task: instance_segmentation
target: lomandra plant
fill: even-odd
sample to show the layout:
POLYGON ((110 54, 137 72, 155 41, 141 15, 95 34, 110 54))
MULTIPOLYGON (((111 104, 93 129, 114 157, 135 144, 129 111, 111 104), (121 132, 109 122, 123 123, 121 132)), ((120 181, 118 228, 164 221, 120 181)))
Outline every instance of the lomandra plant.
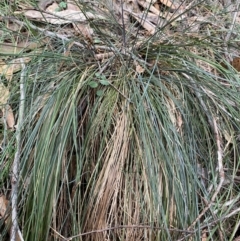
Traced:
MULTIPOLYGON (((240 83, 236 65, 232 65, 231 59, 237 55, 237 44, 231 38, 238 38, 236 19, 229 14, 221 4, 195 1, 178 3, 169 1, 121 1, 84 3, 78 0, 75 4, 85 17, 84 27, 74 22, 61 24, 69 34, 73 24, 79 36, 66 35, 45 14, 40 23, 29 19, 29 13, 12 20, 23 25, 22 35, 28 33, 28 39, 39 44, 37 48, 28 52, 21 51, 13 56, 20 58, 28 57, 32 60, 22 64, 20 71, 15 73, 11 82, 5 82, 11 93, 8 102, 14 110, 15 118, 19 120, 20 106, 24 102, 23 119, 13 132, 4 131, 5 144, 2 148, 0 181, 2 194, 11 200, 12 189, 9 164, 17 160, 9 153, 14 149, 19 152, 17 203, 18 226, 24 240, 95 240, 173 240, 233 240, 237 235, 239 223, 239 189, 238 185, 239 163, 239 123, 240 83), (24 87, 25 98, 21 98, 20 83, 24 87), (231 27, 230 35, 225 24, 227 20, 231 27), (20 131, 21 139, 14 139, 20 131)), ((2 230, 8 228, 3 219, 2 230)), ((61 11, 53 14, 58 20, 61 11)), ((1 238, 7 240, 7 230, 1 238)))

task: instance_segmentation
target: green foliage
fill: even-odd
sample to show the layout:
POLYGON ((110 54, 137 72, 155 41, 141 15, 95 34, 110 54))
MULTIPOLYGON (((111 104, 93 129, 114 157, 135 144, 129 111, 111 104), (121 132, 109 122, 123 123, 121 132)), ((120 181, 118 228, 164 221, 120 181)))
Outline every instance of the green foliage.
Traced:
POLYGON ((92 88, 97 88, 98 87, 98 83, 95 81, 91 81, 87 84, 92 88))
POLYGON ((67 3, 63 1, 62 0, 59 4, 59 7, 62 9, 66 9, 67 7, 67 3))

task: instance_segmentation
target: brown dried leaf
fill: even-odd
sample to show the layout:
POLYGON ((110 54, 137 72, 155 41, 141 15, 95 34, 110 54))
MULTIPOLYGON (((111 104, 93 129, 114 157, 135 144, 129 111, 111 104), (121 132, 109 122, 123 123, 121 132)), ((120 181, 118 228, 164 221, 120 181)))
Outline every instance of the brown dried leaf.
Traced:
POLYGON ((7 29, 8 29, 12 31, 19 31, 19 27, 20 27, 18 24, 14 23, 7 23, 7 27, 6 25, 7 29))
POLYGON ((235 57, 231 63, 232 66, 239 72, 240 72, 240 57, 235 57))
MULTIPOLYGON (((4 75, 9 82, 12 78, 13 74, 17 72, 22 69, 21 61, 23 61, 23 63, 27 63, 32 59, 28 57, 24 57, 26 58, 21 58, 15 59, 11 61, 7 64, 3 61, 0 61, 0 74, 4 75)), ((1 100, 0 102, 1 104, 1 100)))
POLYGON ((1 195, 0 198, 0 214, 2 219, 5 215, 7 210, 8 202, 8 201, 4 195, 1 195))
MULTIPOLYGON (((7 228, 9 233, 10 233, 11 223, 11 217, 12 216, 8 215, 8 210, 9 202, 6 198, 5 195, 1 195, 0 198, 0 214, 1 218, 4 218, 5 224, 7 228)), ((19 241, 21 241, 22 240, 19 235, 19 229, 18 232, 16 235, 16 239, 14 240, 19 241)))
POLYGON ((76 32, 77 32, 85 38, 91 41, 92 43, 92 39, 93 29, 88 25, 90 24, 79 23, 75 24, 74 22, 73 25, 73 26, 76 32))
POLYGON ((138 64, 136 66, 136 72, 139 73, 144 73, 145 69, 138 64))
POLYGON ((49 6, 47 7, 46 12, 52 13, 56 13, 58 11, 56 11, 59 7, 59 5, 55 2, 53 3, 49 6))
POLYGON ((144 22, 142 18, 142 16, 141 18, 139 14, 131 13, 131 14, 142 26, 144 28, 151 34, 153 35, 155 33, 156 29, 156 27, 150 22, 149 22, 146 18, 144 22))
POLYGON ((77 21, 81 22, 85 22, 88 19, 95 19, 97 18, 104 19, 104 17, 96 14, 90 13, 92 12, 87 12, 83 14, 81 11, 69 10, 65 10, 58 12, 53 11, 52 8, 53 8, 51 4, 51 8, 48 8, 48 13, 44 13, 34 10, 28 10, 24 12, 24 14, 27 18, 37 20, 44 22, 47 22, 53 24, 62 24, 73 23, 77 21), (49 9, 53 12, 49 12, 49 9))
POLYGON ((152 12, 156 14, 157 15, 162 16, 162 13, 156 8, 150 3, 152 2, 147 2, 142 0, 138 0, 138 3, 143 7, 150 10, 152 12))
POLYGON ((23 51, 37 49, 43 45, 47 42, 47 38, 45 38, 45 39, 36 43, 37 42, 28 42, 26 41, 15 44, 16 43, 1 43, 0 46, 0 53, 9 54, 14 54, 19 53, 23 51))
MULTIPOLYGON (((34 10, 26 10, 28 11, 24 11, 24 13, 23 13, 25 17, 27 17, 29 19, 34 19, 38 20, 42 19, 45 13, 42 13, 38 11, 34 10)), ((15 15, 22 13, 20 12, 15 12, 15 15)))
POLYGON ((8 88, 6 87, 1 83, 0 84, 0 94, 1 92, 0 99, 0 108, 2 111, 3 115, 6 120, 7 124, 10 129, 13 129, 15 124, 15 122, 13 112, 11 107, 7 104, 9 97, 10 94, 8 88))
POLYGON ((38 7, 43 10, 45 10, 47 6, 51 4, 54 0, 39 0, 38 3, 38 7))
POLYGON ((9 128, 13 130, 15 125, 15 121, 13 111, 10 105, 6 105, 5 108, 2 109, 3 115, 5 115, 6 121, 9 128))
MULTIPOLYGON (((187 17, 184 15, 182 13, 184 9, 184 7, 183 6, 169 5, 173 3, 172 2, 167 0, 163 0, 163 4, 164 2, 166 3, 165 5, 170 7, 171 9, 176 10, 174 13, 170 13, 169 11, 161 12, 160 9, 157 4, 152 5, 152 4, 151 0, 146 1, 142 0, 137 0, 139 4, 140 5, 155 14, 159 17, 161 17, 169 21, 172 21, 173 18, 177 17, 177 15, 182 14, 181 16, 180 16, 174 20, 174 22, 181 20, 187 17)), ((173 22, 172 22, 171 24, 173 24, 173 22)))
MULTIPOLYGON (((165 5, 171 9, 177 10, 179 7, 176 3, 172 3, 174 2, 170 0, 160 0, 161 3, 165 5)), ((148 1, 150 0, 146 0, 148 1)))
POLYGON ((3 85, 3 83, 0 83, 0 94, 1 92, 0 97, 0 108, 2 108, 2 106, 6 105, 9 98, 10 93, 9 92, 8 88, 3 85))
POLYGON ((0 198, 0 215, 2 219, 3 217, 6 226, 10 231, 11 221, 11 217, 8 212, 9 211, 8 208, 9 202, 6 198, 5 195, 1 195, 0 198))
POLYGON ((207 241, 208 240, 207 235, 207 230, 205 230, 207 229, 203 230, 202 237, 201 236, 201 241, 207 241))
POLYGON ((77 4, 76 5, 76 1, 71 0, 67 0, 67 9, 70 10, 81 11, 81 10, 77 4))

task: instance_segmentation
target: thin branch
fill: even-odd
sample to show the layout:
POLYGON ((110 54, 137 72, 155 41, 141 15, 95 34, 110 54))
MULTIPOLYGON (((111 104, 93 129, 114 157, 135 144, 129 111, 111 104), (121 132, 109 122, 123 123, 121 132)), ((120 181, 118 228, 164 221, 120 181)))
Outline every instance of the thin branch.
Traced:
MULTIPOLYGON (((75 238, 79 237, 84 236, 95 233, 102 233, 102 232, 114 230, 119 229, 138 229, 142 228, 151 229, 155 229, 160 230, 165 229, 165 228, 150 226, 152 225, 119 225, 119 226, 104 228, 106 229, 95 230, 83 233, 67 238, 66 238, 59 233, 55 230, 52 227, 51 229, 60 237, 64 240, 66 241, 70 241, 75 238)), ((195 233, 195 231, 189 231, 178 229, 173 229, 169 228, 166 230, 171 231, 179 232, 190 233, 195 233)))
POLYGON ((21 149, 21 130, 22 124, 24 120, 24 112, 25 92, 24 88, 25 76, 25 65, 23 60, 21 58, 22 73, 21 71, 20 82, 20 95, 19 112, 19 116, 18 123, 16 129, 16 151, 13 164, 12 179, 11 178, 12 190, 11 200, 12 208, 12 222, 11 237, 10 241, 15 241, 17 234, 21 241, 22 239, 22 235, 18 235, 20 232, 18 226, 18 215, 17 211, 18 201, 18 188, 19 172, 19 168, 21 149))
POLYGON ((234 210, 226 215, 215 220, 211 222, 207 222, 209 223, 203 225, 200 227, 201 229, 208 228, 211 226, 215 225, 217 222, 222 222, 227 219, 237 214, 239 214, 240 210, 240 208, 238 208, 234 210))

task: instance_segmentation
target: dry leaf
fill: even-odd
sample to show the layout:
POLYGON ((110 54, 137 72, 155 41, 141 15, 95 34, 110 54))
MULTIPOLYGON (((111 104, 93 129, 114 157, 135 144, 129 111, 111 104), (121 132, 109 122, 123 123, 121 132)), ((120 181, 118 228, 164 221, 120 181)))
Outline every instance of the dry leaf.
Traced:
POLYGON ((48 39, 49 38, 45 38, 40 41, 36 42, 28 42, 26 41, 15 44, 16 43, 1 43, 0 46, 0 53, 7 54, 13 54, 20 53, 20 52, 29 50, 38 49, 43 45, 47 43, 48 39))
POLYGON ((136 66, 136 72, 139 73, 144 73, 145 69, 138 64, 136 66))
POLYGON ((4 216, 5 216, 8 204, 8 201, 4 195, 1 195, 0 198, 0 213, 2 219, 4 216))
POLYGON ((9 202, 6 198, 5 195, 1 195, 0 198, 0 214, 1 218, 4 218, 4 220, 6 227, 10 230, 11 221, 11 217, 8 215, 7 210, 9 202))
POLYGON ((55 2, 51 4, 51 5, 47 7, 46 12, 53 13, 58 12, 55 10, 59 8, 59 5, 55 2))
POLYGON ((93 38, 92 40, 93 29, 88 25, 90 24, 85 23, 87 24, 81 23, 76 23, 78 24, 73 23, 73 26, 76 32, 77 32, 85 38, 91 41, 92 42, 93 38))
MULTIPOLYGON (((21 70, 22 68, 21 61, 23 61, 23 63, 27 63, 32 59, 28 57, 24 57, 26 58, 21 58, 15 59, 11 61, 7 64, 3 61, 0 61, 0 74, 4 75, 6 78, 6 79, 10 81, 12 78, 13 74, 21 70)), ((0 102, 1 104, 1 100, 0 102)))
POLYGON ((7 104, 9 97, 10 94, 8 88, 6 87, 1 83, 0 84, 0 94, 1 92, 0 99, 0 108, 2 111, 3 115, 6 120, 7 124, 10 129, 13 129, 15 124, 15 122, 13 112, 11 107, 7 104))
POLYGON ((235 57, 231 63, 232 66, 239 72, 240 72, 240 57, 235 57))
POLYGON ((138 3, 143 7, 150 10, 152 12, 159 16, 162 16, 162 13, 156 8, 150 3, 152 2, 147 2, 142 0, 138 0, 138 3))
POLYGON ((67 9, 70 10, 81 11, 81 10, 78 5, 77 5, 75 1, 71 0, 67 0, 67 9))
MULTIPOLYGON (((237 57, 233 58, 233 59, 230 63, 234 69, 235 68, 239 73, 240 71, 240 57, 237 57)), ((226 69, 229 69, 227 65, 223 62, 220 62, 221 66, 226 69)))
POLYGON ((149 22, 146 18, 144 22, 142 18, 142 17, 139 16, 139 14, 131 13, 131 14, 142 26, 144 28, 151 34, 153 35, 156 31, 156 27, 150 22, 149 22))
POLYGON ((160 11, 160 7, 158 3, 154 3, 153 5, 156 9, 160 11))
MULTIPOLYGON (((10 202, 6 199, 5 195, 1 195, 0 198, 0 215, 2 219, 4 217, 5 224, 8 229, 9 234, 10 233, 11 223, 11 217, 12 216, 8 215, 7 211, 9 203, 10 202)), ((16 239, 14 240, 18 241, 21 241, 20 234, 19 236, 20 231, 18 229, 18 233, 16 235, 16 239)))
POLYGON ((27 18, 37 20, 44 22, 47 22, 53 24, 63 24, 72 23, 77 21, 81 22, 85 22, 88 19, 96 19, 96 18, 100 19, 104 19, 104 17, 100 15, 94 14, 90 12, 87 12, 83 14, 81 11, 69 10, 65 10, 58 12, 46 13, 42 13, 38 11, 32 10, 27 10, 29 11, 25 11, 24 14, 27 18))
POLYGON ((147 0, 145 1, 152 4, 152 5, 156 4, 158 0, 147 0))
POLYGON ((202 234, 201 241, 207 241, 208 240, 207 235, 207 231, 208 230, 204 229, 202 234))
MULTIPOLYGON (((14 129, 15 122, 14 115, 12 109, 10 105, 8 105, 8 101, 10 94, 9 89, 2 83, 0 83, 0 94, 1 92, 0 99, 0 108, 6 121, 8 128, 13 129, 14 129)), ((0 60, 0 74, 6 77, 7 80, 11 80, 14 73, 20 70, 21 70, 22 67, 21 62, 22 61, 26 63, 30 61, 32 59, 25 57, 27 58, 23 58, 15 59, 11 61, 7 64, 4 61, 0 60)))
POLYGON ((51 4, 54 0, 38 0, 38 7, 43 10, 45 10, 47 6, 51 4))
POLYGON ((15 121, 13 111, 10 105, 6 105, 5 108, 2 109, 3 115, 4 116, 5 116, 8 127, 13 130, 15 125, 15 121))
MULTIPOLYGON (((156 4, 154 5, 153 6, 151 1, 137 0, 139 4, 140 5, 144 8, 147 9, 159 17, 161 17, 169 21, 171 21, 171 24, 174 24, 175 21, 179 21, 187 17, 183 14, 184 8, 183 6, 170 5, 173 3, 171 1, 165 0, 167 1, 163 0, 162 3, 163 3, 167 6, 171 6, 170 8, 174 10, 177 10, 173 13, 168 12, 170 11, 161 12, 159 7, 155 7, 158 5, 156 4), (176 20, 172 21, 174 17, 174 19, 176 20), (178 17, 176 16, 181 15, 178 17)), ((144 18, 145 20, 145 16, 144 14, 144 18)))
POLYGON ((0 97, 0 108, 2 108, 2 106, 6 105, 9 98, 10 93, 9 92, 8 88, 3 85, 3 83, 0 83, 0 94, 1 92, 0 97))
POLYGON ((6 25, 7 29, 8 29, 12 31, 19 31, 20 25, 19 25, 15 23, 7 23, 7 27, 6 25))
MULTIPOLYGON (((160 0, 161 3, 165 5, 171 9, 174 9, 175 10, 179 8, 179 6, 178 6, 174 3, 172 2, 174 1, 166 0, 160 0)), ((148 1, 150 0, 146 0, 148 1)))

